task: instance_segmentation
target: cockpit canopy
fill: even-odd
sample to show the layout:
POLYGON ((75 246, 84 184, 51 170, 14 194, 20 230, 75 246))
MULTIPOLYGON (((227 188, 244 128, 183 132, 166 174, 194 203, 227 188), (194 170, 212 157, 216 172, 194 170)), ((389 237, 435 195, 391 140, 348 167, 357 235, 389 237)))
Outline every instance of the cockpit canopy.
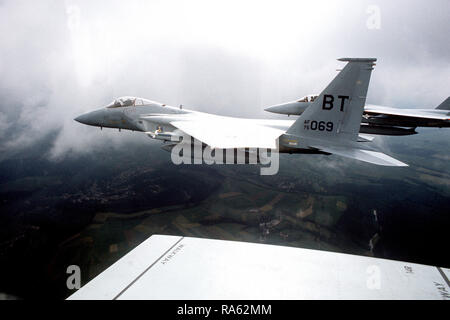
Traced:
POLYGON ((124 96, 119 98, 118 98, 106 106, 108 108, 126 107, 133 106, 139 106, 148 105, 153 103, 155 102, 145 99, 136 97, 128 96, 124 96))
POLYGON ((303 97, 296 102, 314 102, 315 100, 319 95, 317 94, 310 94, 312 95, 308 95, 303 97))

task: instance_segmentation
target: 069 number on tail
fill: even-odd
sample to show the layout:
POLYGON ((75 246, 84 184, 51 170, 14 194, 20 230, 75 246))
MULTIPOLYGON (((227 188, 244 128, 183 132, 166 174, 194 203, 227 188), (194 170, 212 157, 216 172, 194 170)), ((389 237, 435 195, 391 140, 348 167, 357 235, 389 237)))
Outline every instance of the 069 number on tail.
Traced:
POLYGON ((327 131, 330 132, 332 131, 334 126, 333 122, 328 122, 312 120, 312 121, 309 120, 305 120, 304 125, 304 129, 309 130, 327 131))

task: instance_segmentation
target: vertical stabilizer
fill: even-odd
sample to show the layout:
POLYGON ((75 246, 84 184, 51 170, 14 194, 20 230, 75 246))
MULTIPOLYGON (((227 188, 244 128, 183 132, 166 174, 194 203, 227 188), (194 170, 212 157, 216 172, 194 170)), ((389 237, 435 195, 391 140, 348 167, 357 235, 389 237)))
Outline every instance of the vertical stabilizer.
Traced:
POLYGON ((440 105, 435 108, 438 110, 450 110, 450 97, 447 98, 447 99, 443 101, 440 105))
POLYGON ((375 58, 342 58, 337 60, 348 62, 344 68, 322 92, 312 105, 305 110, 305 111, 288 130, 287 133, 291 135, 330 140, 346 140, 357 141, 369 83, 375 60, 375 58))

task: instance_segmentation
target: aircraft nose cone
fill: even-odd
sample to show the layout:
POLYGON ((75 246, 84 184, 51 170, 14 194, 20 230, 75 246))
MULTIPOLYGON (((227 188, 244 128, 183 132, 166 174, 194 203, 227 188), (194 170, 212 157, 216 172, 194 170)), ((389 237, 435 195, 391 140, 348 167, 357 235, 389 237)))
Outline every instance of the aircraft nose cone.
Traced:
POLYGON ((83 114, 73 119, 76 121, 83 124, 88 124, 88 118, 87 114, 83 114))
POLYGON ((283 110, 283 105, 273 105, 275 106, 271 106, 264 109, 264 111, 275 113, 279 113, 285 110, 283 110))
POLYGON ((103 126, 103 123, 106 116, 105 111, 103 108, 95 110, 82 114, 74 119, 74 120, 78 122, 86 125, 97 126, 103 126))
POLYGON ((277 108, 273 106, 269 107, 268 107, 263 110, 265 111, 272 112, 277 108))
POLYGON ((82 114, 74 119, 76 121, 83 124, 96 126, 101 124, 101 120, 103 116, 103 112, 105 112, 101 109, 99 109, 82 114))

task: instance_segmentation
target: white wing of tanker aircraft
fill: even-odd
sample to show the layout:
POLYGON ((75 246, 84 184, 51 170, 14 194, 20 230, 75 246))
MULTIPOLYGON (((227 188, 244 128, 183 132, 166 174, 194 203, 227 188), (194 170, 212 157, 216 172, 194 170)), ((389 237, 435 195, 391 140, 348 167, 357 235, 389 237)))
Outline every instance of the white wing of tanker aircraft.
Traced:
POLYGON ((392 166, 405 166, 407 165, 380 152, 375 151, 360 143, 370 141, 371 137, 358 135, 371 73, 376 58, 344 58, 339 60, 348 63, 329 85, 314 100, 310 106, 296 121, 284 120, 245 119, 215 115, 178 108, 171 107, 148 100, 134 97, 123 97, 116 100, 106 107, 82 115, 74 120, 89 125, 141 131, 146 132, 150 137, 165 141, 180 142, 183 135, 187 135, 215 149, 232 149, 259 148, 274 149, 281 153, 303 153, 334 154, 379 165, 392 166))
POLYGON ((412 299, 450 300, 450 269, 412 263, 332 252, 263 244, 173 236, 153 235, 131 251, 70 296, 68 300, 98 300, 163 299, 200 300, 231 299, 235 300, 248 299, 264 300, 269 299, 412 299))

